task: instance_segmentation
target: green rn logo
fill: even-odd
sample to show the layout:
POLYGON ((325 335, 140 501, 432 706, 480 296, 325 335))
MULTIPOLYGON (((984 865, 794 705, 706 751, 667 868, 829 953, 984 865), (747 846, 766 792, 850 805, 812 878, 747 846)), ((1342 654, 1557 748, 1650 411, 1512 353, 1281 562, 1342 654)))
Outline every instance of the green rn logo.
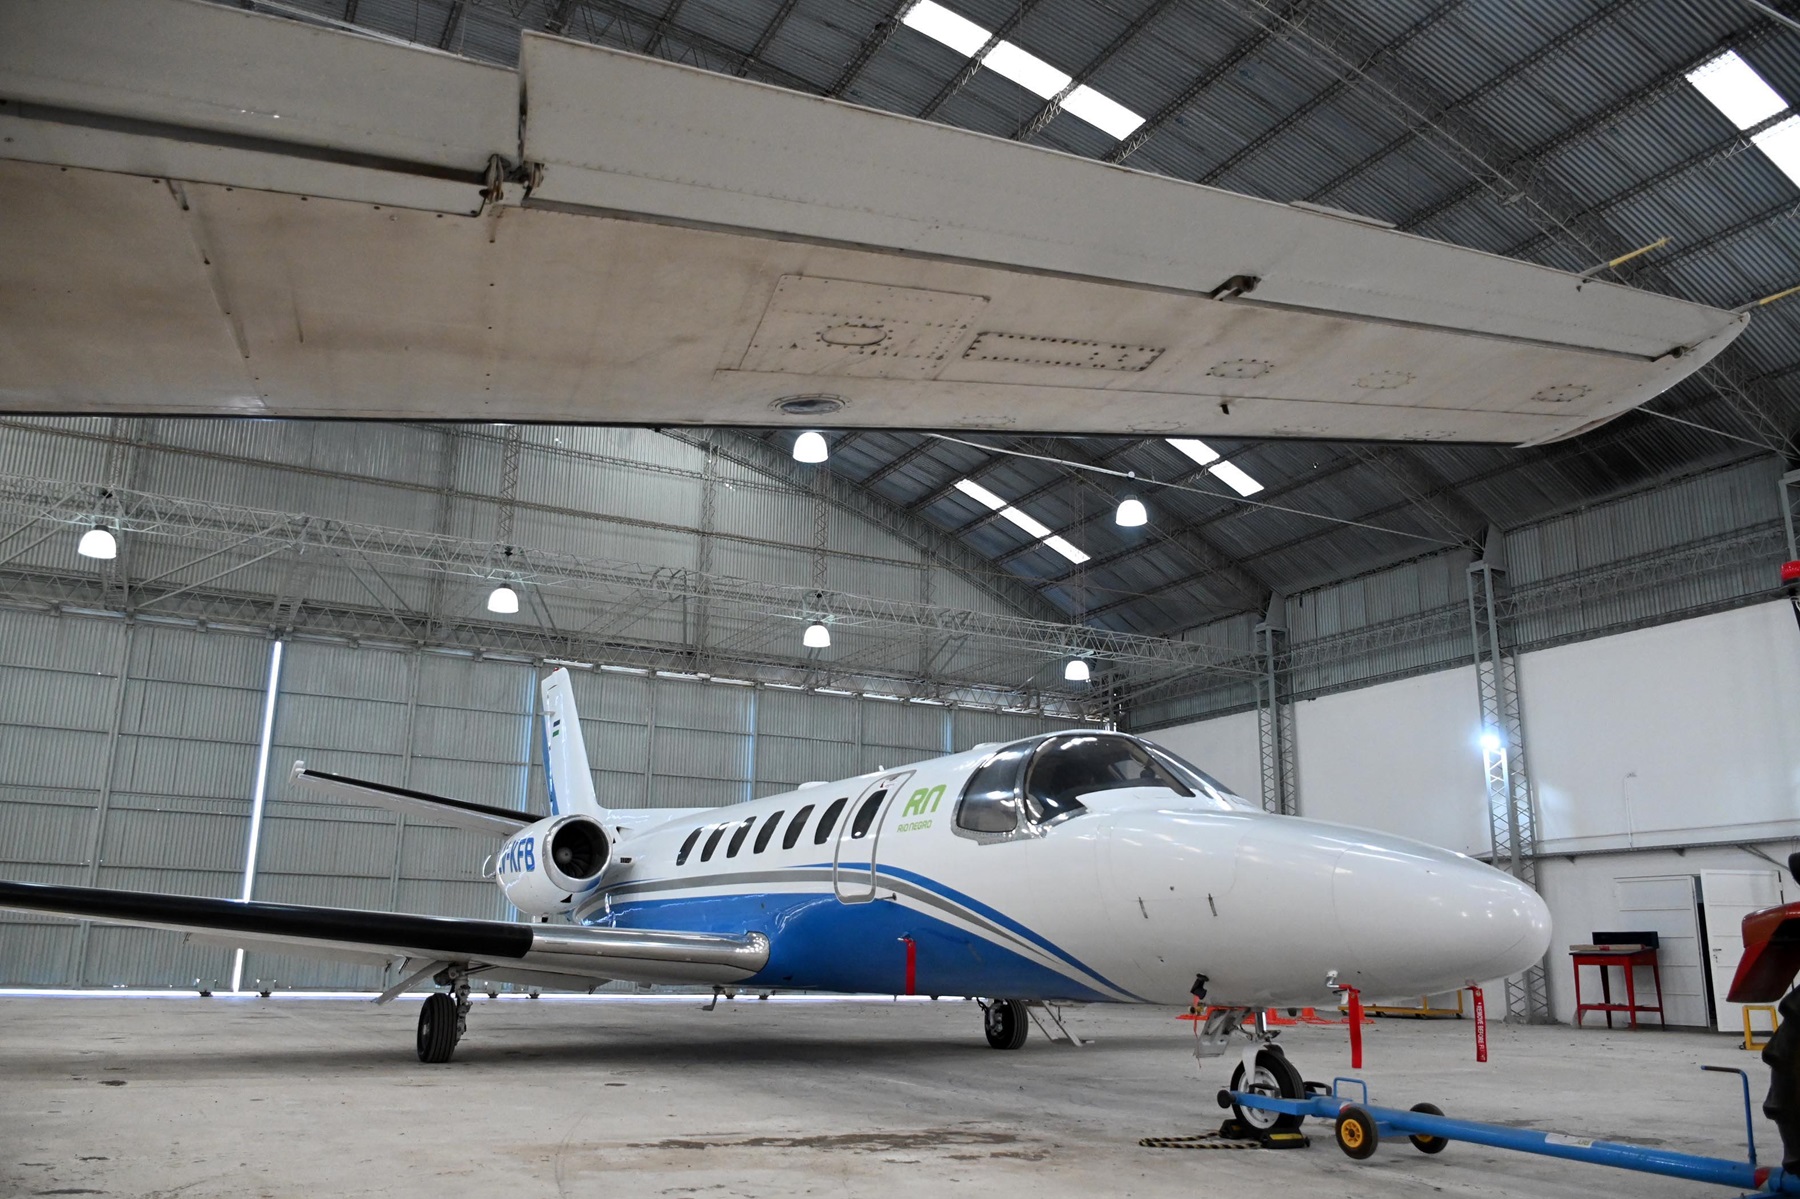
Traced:
POLYGON ((917 789, 907 800, 901 814, 902 819, 934 813, 945 792, 945 785, 940 784, 934 787, 917 789))

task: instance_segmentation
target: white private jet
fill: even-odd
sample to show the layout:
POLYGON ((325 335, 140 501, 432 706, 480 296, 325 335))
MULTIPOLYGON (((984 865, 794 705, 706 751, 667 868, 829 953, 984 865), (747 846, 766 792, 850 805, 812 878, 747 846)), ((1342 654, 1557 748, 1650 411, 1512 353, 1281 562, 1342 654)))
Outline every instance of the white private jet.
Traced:
POLYGON ((1084 730, 1039 735, 720 808, 617 810, 598 803, 566 668, 542 680, 544 750, 552 814, 545 817, 336 776, 294 763, 296 784, 502 838, 492 875, 525 923, 0 882, 0 907, 183 932, 213 941, 405 964, 383 1001, 430 977, 442 988, 422 1005, 416 1043, 421 1061, 446 1062, 464 1031, 472 978, 586 988, 608 979, 760 989, 980 997, 991 1046, 1017 1050, 1029 1031, 1028 1006, 1078 1002, 1214 1005, 1202 1042, 1221 1055, 1234 1035, 1250 1038, 1233 1079, 1298 1097, 1303 1085, 1256 1015, 1269 1007, 1316 1004, 1333 981, 1375 996, 1422 995, 1514 973, 1543 958, 1550 936, 1549 912, 1538 894, 1509 876, 1462 855, 1385 834, 1261 812, 1179 757, 1137 736, 1084 730))

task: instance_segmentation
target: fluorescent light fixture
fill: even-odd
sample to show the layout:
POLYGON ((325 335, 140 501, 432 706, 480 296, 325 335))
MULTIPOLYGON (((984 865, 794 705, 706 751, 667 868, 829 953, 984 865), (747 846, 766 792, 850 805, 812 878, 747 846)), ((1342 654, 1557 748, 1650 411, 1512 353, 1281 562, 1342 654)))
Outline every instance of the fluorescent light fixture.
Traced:
POLYGON ((1204 442, 1197 439, 1183 438, 1168 438, 1166 442, 1199 465, 1206 466, 1218 460, 1221 455, 1204 442))
POLYGON ((983 64, 1004 77, 1045 99, 1051 99, 1071 83, 1070 76, 1010 42, 1002 41, 996 45, 983 60, 983 64))
POLYGON ((1048 537, 1051 531, 1048 527, 1015 507, 1008 506, 1000 509, 1000 516, 1040 540, 1048 537))
POLYGON ((971 58, 979 52, 991 35, 989 31, 931 0, 919 0, 902 19, 903 24, 971 58))
POLYGON ((509 586, 502 584, 493 589, 487 598, 486 605, 488 611, 500 614, 516 614, 519 610, 519 601, 517 593, 509 586))
POLYGON ((794 459, 798 462, 812 464, 825 462, 828 457, 828 447, 823 435, 815 431, 807 431, 800 434, 795 441, 792 453, 794 459))
POLYGON ((82 536, 77 547, 78 554, 85 557, 101 560, 111 560, 116 558, 117 554, 116 540, 111 532, 101 527, 96 527, 86 531, 82 536))
POLYGON ((821 621, 815 620, 808 626, 803 635, 803 643, 806 648, 815 649, 828 648, 831 644, 831 637, 828 627, 821 621))
POLYGON ((1090 561, 1090 556, 1060 536, 1052 536, 1044 539, 1043 544, 1078 565, 1090 561))
POLYGON ((1083 84, 1075 89, 1062 101, 1063 110, 1087 122, 1114 137, 1121 140, 1129 136, 1144 124, 1144 118, 1121 104, 1083 84))
POLYGON ((1006 507, 1006 502, 992 492, 968 479, 960 479, 954 485, 956 489, 992 510, 998 511, 1006 507))
POLYGON ((1727 51, 1688 74, 1686 78, 1729 120, 1740 130, 1749 129, 1786 109, 1789 105, 1760 75, 1734 51, 1727 51))
POLYGON ((1229 486, 1241 496, 1250 496, 1263 489, 1263 485, 1230 461, 1222 461, 1211 465, 1207 468, 1209 472, 1229 486))
POLYGON ((1792 181, 1800 186, 1800 117, 1791 117, 1776 125, 1753 136, 1751 141, 1792 181))
POLYGON ((1122 527, 1140 527, 1146 524, 1148 519, 1147 509, 1141 500, 1133 496, 1128 496, 1121 500, 1115 514, 1115 523, 1122 527))
POLYGON ((1072 682, 1088 682, 1091 677, 1091 670, 1087 660, 1079 658, 1072 658, 1066 662, 1063 674, 1064 680, 1072 682))

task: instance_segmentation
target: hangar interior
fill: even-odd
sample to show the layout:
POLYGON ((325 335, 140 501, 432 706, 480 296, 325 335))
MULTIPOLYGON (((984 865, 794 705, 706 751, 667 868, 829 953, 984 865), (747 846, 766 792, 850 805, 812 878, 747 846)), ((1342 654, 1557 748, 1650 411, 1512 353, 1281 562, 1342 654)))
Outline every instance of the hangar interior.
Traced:
MULTIPOLYGON (((1488 991, 1521 1059, 1546 1072, 1629 1035, 1570 1028, 1576 1002, 1566 948, 1610 928, 1657 932, 1664 1025, 1708 1034, 1668 1043, 1671 1062, 1728 1057, 1743 1015, 1725 999, 1743 914, 1800 897, 1785 864, 1800 842, 1800 584, 1781 570, 1800 558, 1800 233, 1800 35, 1785 4, 1596 0, 1567 4, 1334 0, 242 0, 229 8, 514 69, 523 32, 551 34, 1286 204, 1320 206, 1392 229, 1751 316, 1743 335, 1676 386, 1589 432, 1534 446, 1233 436, 1229 423, 1110 435, 1034 427, 1028 412, 997 427, 923 428, 896 409, 870 427, 685 425, 462 421, 202 417, 0 399, 0 864, 7 880, 506 920, 517 915, 478 867, 493 844, 479 835, 293 790, 291 764, 548 814, 538 735, 542 671, 570 667, 600 802, 626 808, 724 805, 1052 730, 1117 728, 1168 745, 1265 810, 1408 836, 1491 862, 1541 891, 1555 922, 1549 957, 1488 991), (796 437, 817 430, 825 456, 802 462, 796 437), (99 528, 116 552, 92 557, 83 536, 99 528), (1141 500, 1147 521, 1118 520, 1126 499, 1141 500)), ((181 933, 0 913, 0 988, 380 991, 392 969, 186 940, 181 933)), ((0 373, 28 303, 0 295, 0 373)), ((1436 1025, 1417 1034, 1414 1064, 1463 1051, 1436 1025)), ((631 1060, 637 1072, 677 1069, 674 1040, 631 1060)), ((1729 1110, 1702 1130, 1725 1151, 1739 1126, 1729 1110)), ((853 1069, 851 1059, 796 1050, 824 1073, 853 1069)), ((1134 1056, 1129 1076, 1153 1090, 1164 1076, 1134 1056)), ((870 1163, 850 1189, 893 1181, 870 1163)), ((278 1067, 244 1049, 242 1076, 278 1067)), ((1651 1088, 1657 1065, 1619 1066, 1651 1088)), ((1530 1193, 1565 1194, 1547 1172, 1530 1193)))

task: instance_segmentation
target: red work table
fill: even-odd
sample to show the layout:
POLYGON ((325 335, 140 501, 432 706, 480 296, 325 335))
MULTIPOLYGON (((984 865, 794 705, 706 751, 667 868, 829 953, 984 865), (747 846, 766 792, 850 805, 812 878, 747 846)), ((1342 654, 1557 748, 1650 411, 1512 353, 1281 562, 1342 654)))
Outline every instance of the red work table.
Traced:
POLYGON ((1657 948, 1638 945, 1597 946, 1572 946, 1570 950, 1575 986, 1577 1027, 1581 1025, 1585 1014, 1590 1011, 1606 1013, 1608 1028, 1613 1027, 1613 1012, 1629 1013, 1631 1028, 1636 1028, 1638 1013, 1654 1012, 1666 1027, 1657 948), (1603 1003, 1583 1003, 1581 989, 1581 970, 1585 965, 1599 968, 1603 1003), (1635 970, 1647 966, 1652 972, 1656 995, 1655 1005, 1639 1005, 1636 999, 1635 970), (1626 989, 1626 1004, 1613 1003, 1608 968, 1617 966, 1623 970, 1626 989))

